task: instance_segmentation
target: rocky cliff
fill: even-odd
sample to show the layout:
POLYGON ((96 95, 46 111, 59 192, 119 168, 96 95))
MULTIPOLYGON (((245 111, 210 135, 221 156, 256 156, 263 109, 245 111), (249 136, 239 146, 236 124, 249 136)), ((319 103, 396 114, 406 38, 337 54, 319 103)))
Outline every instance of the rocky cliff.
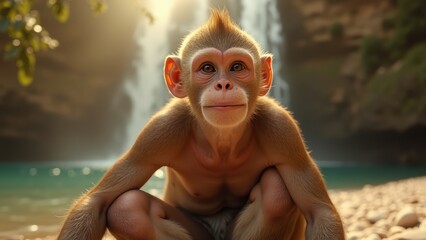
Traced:
POLYGON ((422 73, 426 70, 425 38, 418 33, 423 31, 425 19, 424 9, 420 1, 388 0, 369 1, 365 0, 288 0, 277 2, 281 12, 286 40, 286 48, 282 54, 286 56, 286 67, 285 72, 291 88, 291 109, 299 120, 309 142, 316 146, 313 152, 323 157, 332 156, 331 152, 337 153, 337 158, 350 158, 354 160, 412 162, 425 162, 425 152, 426 144, 422 139, 425 133, 426 119, 426 75, 422 73))

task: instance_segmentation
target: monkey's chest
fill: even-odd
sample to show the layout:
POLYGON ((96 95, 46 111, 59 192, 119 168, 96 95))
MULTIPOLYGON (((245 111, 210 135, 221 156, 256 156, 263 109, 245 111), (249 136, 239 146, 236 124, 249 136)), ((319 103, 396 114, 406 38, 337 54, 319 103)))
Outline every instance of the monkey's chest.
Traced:
POLYGON ((174 168, 172 176, 180 189, 180 193, 188 200, 205 204, 211 203, 213 205, 227 207, 239 207, 246 202, 247 197, 253 187, 257 182, 262 172, 267 166, 263 160, 254 157, 250 157, 242 161, 238 159, 235 160, 243 162, 239 164, 216 163, 206 164, 195 158, 189 158, 174 168))
POLYGON ((224 208, 240 208, 246 203, 248 195, 254 184, 256 184, 256 177, 247 175, 243 177, 220 177, 212 175, 202 174, 199 172, 194 171, 189 177, 186 173, 183 177, 181 174, 176 175, 176 181, 173 193, 174 196, 170 196, 177 205, 192 212, 200 214, 212 214, 224 208))

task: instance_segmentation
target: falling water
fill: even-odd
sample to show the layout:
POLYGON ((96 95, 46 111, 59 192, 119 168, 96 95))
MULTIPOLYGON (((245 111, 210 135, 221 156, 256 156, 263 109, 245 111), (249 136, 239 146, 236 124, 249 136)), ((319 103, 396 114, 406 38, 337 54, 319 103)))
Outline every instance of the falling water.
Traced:
POLYGON ((275 0, 264 0, 250 1, 244 0, 240 2, 243 4, 240 23, 241 27, 257 40, 263 49, 274 55, 273 60, 274 78, 273 86, 271 90, 271 95, 283 104, 289 104, 288 84, 284 79, 282 75, 282 62, 280 54, 284 45, 280 17, 275 0))
MULTIPOLYGON (((150 24, 146 19, 142 19, 136 32, 135 37, 140 50, 139 55, 135 61, 135 76, 125 82, 125 90, 131 99, 132 109, 127 130, 127 142, 125 146, 127 148, 134 142, 138 133, 152 115, 166 103, 170 96, 164 83, 162 67, 164 59, 167 55, 176 51, 178 47, 177 42, 190 31, 206 21, 209 11, 210 0, 184 0, 178 1, 158 0, 152 2, 147 7, 155 17, 154 23, 150 24), (196 13, 191 13, 188 9, 197 9, 196 13)), ((230 12, 240 11, 240 19, 234 18, 240 25, 260 43, 261 47, 274 55, 274 85, 270 94, 282 103, 288 103, 288 87, 281 75, 281 63, 280 54, 283 44, 279 13, 276 7, 275 0, 262 0, 254 1, 242 0, 240 5, 243 9, 235 8, 236 1, 228 1, 228 7, 234 10, 230 12)))

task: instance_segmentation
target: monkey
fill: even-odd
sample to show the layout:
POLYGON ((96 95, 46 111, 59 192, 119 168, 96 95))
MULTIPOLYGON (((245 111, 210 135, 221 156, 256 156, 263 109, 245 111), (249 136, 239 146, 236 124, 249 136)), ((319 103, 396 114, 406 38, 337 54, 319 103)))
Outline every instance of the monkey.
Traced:
POLYGON ((116 239, 180 239, 216 239, 248 240, 253 239, 345 239, 341 218, 329 197, 322 175, 307 149, 298 124, 287 109, 267 95, 272 85, 273 74, 271 54, 264 52, 256 41, 233 21, 226 10, 212 9, 209 20, 185 37, 177 53, 166 57, 163 70, 165 83, 173 98, 147 122, 139 134, 135 142, 106 172, 99 182, 72 205, 57 239, 101 239, 107 228, 116 239), (166 167, 167 175, 162 198, 158 198, 140 189, 160 167, 166 167))

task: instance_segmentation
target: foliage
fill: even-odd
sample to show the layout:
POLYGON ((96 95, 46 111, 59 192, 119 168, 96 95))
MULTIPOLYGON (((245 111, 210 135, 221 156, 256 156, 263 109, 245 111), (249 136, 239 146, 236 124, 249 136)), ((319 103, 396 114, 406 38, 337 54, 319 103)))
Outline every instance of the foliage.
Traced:
POLYGON ((399 47, 408 48, 422 41, 426 40, 426 1, 400 0, 398 2, 398 7, 396 17, 396 34, 403 38, 401 41, 402 45, 399 47))
POLYGON ((407 51, 413 46, 419 43, 426 41, 426 1, 398 0, 397 3, 397 12, 395 17, 386 19, 382 22, 382 26, 386 30, 394 28, 394 34, 388 39, 382 39, 372 36, 366 37, 363 42, 361 47, 362 57, 362 63, 365 73, 370 74, 374 73, 379 67, 397 61, 402 58, 407 51))
POLYGON ((389 58, 394 61, 402 57, 407 50, 411 47, 426 40, 426 1, 398 0, 397 4, 398 6, 396 15, 394 19, 395 33, 385 44, 387 49, 389 53, 389 58))
MULTIPOLYGON (((42 50, 55 49, 60 43, 50 36, 49 32, 43 27, 40 21, 39 13, 34 7, 36 0, 0 0, 0 34, 7 34, 11 41, 4 46, 4 57, 6 60, 15 59, 18 70, 17 76, 19 81, 22 86, 29 86, 32 82, 36 64, 36 52, 42 50)), ((69 4, 71 0, 47 0, 47 5, 51 10, 56 19, 60 22, 64 22, 68 20, 70 12, 70 8, 69 4)), ((94 14, 99 14, 106 10, 105 0, 89 0, 90 5, 94 14)), ((141 13, 145 16, 152 22, 154 18, 145 7, 141 7, 141 13)))
POLYGON ((385 30, 390 30, 395 28, 395 18, 385 18, 384 20, 383 18, 382 24, 382 28, 385 30))
POLYGON ((385 56, 385 51, 383 47, 382 41, 378 38, 374 36, 368 36, 363 39, 363 41, 361 46, 362 60, 362 65, 364 69, 367 74, 371 74, 375 72, 382 64, 383 63, 383 59, 385 56))
MULTIPOLYGON (((38 11, 34 10, 34 0, 5 0, 0 3, 0 33, 7 33, 11 41, 4 48, 4 58, 9 59, 16 58, 16 64, 18 68, 18 79, 22 86, 27 86, 32 83, 34 73, 36 64, 36 58, 35 53, 41 50, 52 49, 58 47, 58 41, 52 38, 47 30, 41 25, 38 11)), ((46 3, 51 10, 58 21, 63 22, 67 21, 69 14, 69 0, 50 0, 46 3)), ((96 6, 101 3, 100 0, 95 1, 91 0, 91 2, 98 2, 91 5, 96 6)), ((94 10, 102 9, 98 7, 94 10)))
POLYGON ((360 112, 365 116, 372 121, 376 119, 387 119, 385 125, 389 125, 398 129, 405 129, 409 127, 418 119, 426 117, 426 42, 415 46, 409 50, 401 61, 401 65, 399 69, 389 71, 381 75, 377 75, 368 82, 367 89, 360 105, 360 112))
POLYGON ((371 75, 359 104, 359 112, 361 117, 365 119, 368 125, 380 123, 380 127, 403 130, 426 120, 426 1, 400 0, 396 0, 397 7, 397 11, 394 17, 386 19, 381 23, 384 30, 393 30, 393 34, 387 38, 380 39, 374 36, 370 36, 365 38, 361 46, 362 60, 362 64, 365 73, 371 75), (384 71, 377 71, 379 67, 383 67, 384 71))
POLYGON ((342 24, 338 22, 336 22, 332 24, 329 28, 330 33, 332 37, 338 39, 336 38, 341 38, 343 36, 344 30, 344 29, 342 24))
MULTIPOLYGON (((405 56, 403 60, 403 64, 402 68, 407 69, 410 73, 413 77, 417 79, 417 83, 421 86, 422 86, 423 90, 426 90, 426 43, 422 43, 417 45, 410 49, 410 50, 405 56)), ((426 98, 426 93, 425 96, 426 98)))

